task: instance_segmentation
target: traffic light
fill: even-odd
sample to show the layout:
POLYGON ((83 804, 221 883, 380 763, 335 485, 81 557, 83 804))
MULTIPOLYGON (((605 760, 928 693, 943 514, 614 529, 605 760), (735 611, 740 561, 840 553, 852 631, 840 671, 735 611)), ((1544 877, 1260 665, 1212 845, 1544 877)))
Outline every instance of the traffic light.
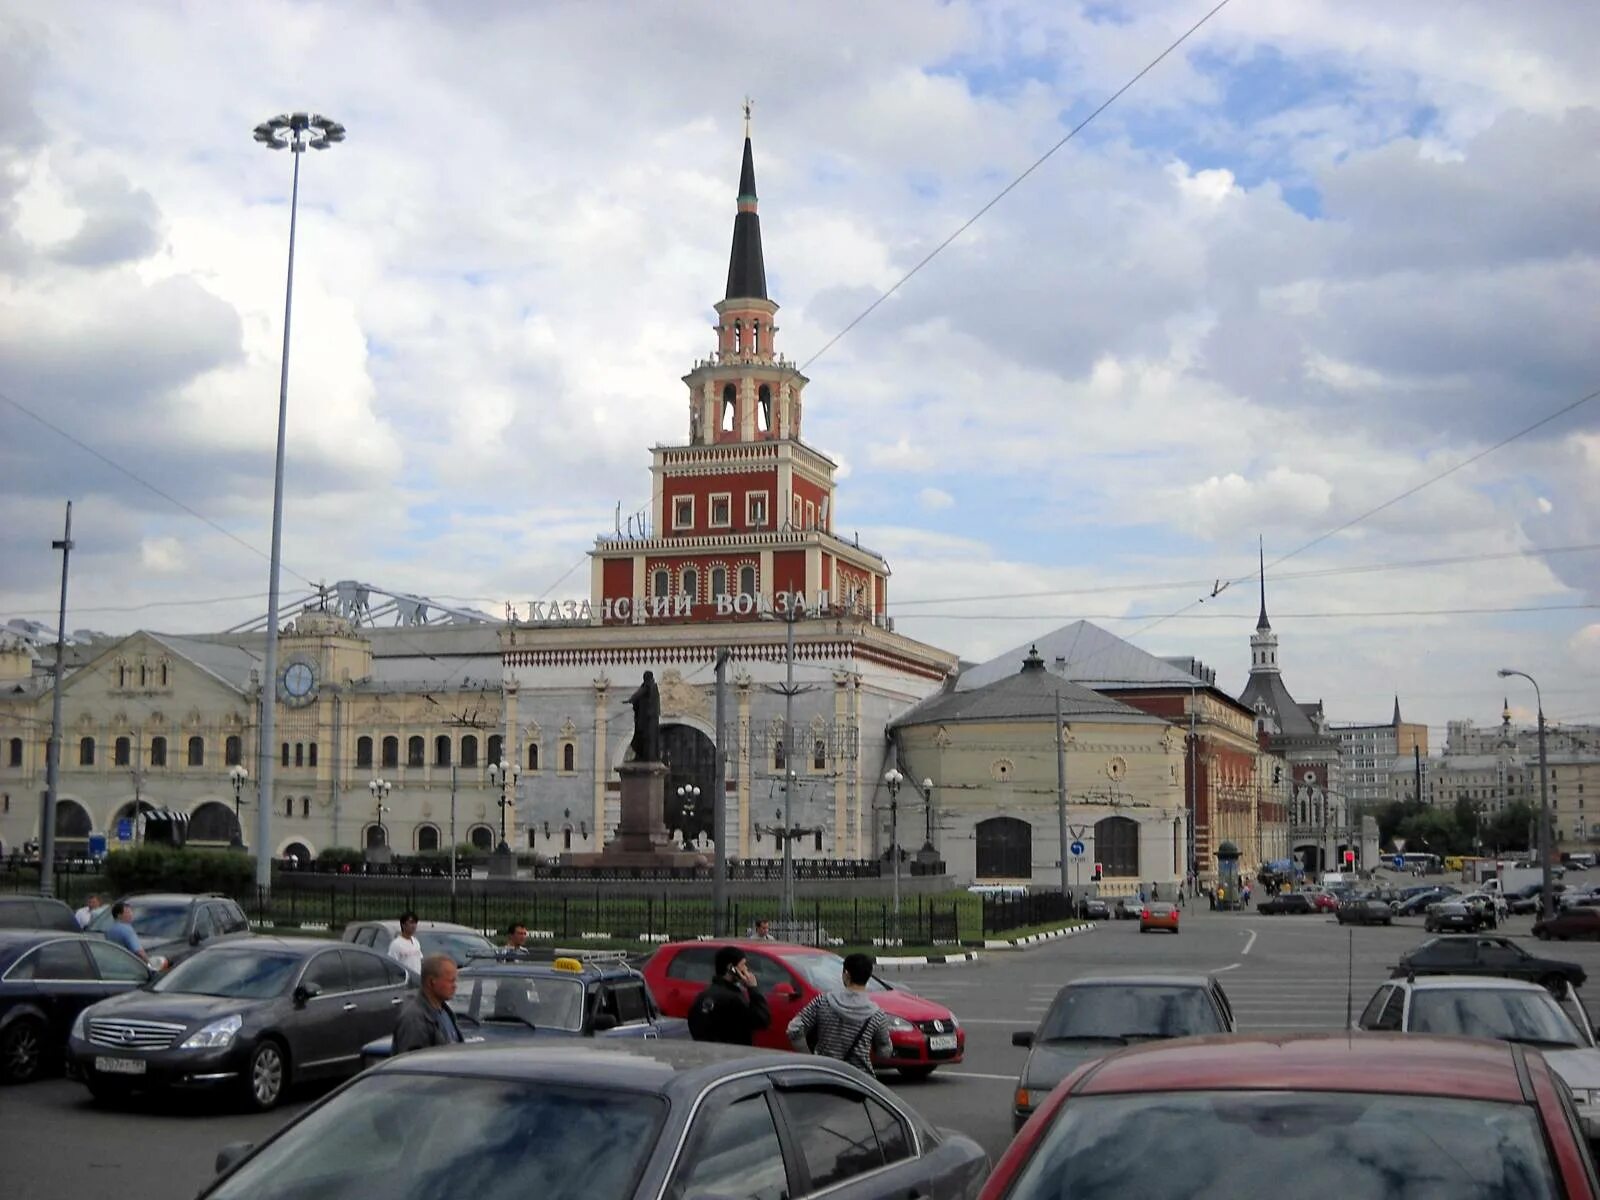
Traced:
POLYGON ((1092 878, 1094 882, 1098 882, 1102 880, 1103 874, 1103 868, 1100 862, 1093 863, 1093 873, 1092 878))
POLYGON ((1355 861, 1355 851, 1348 849, 1343 852, 1343 861, 1346 866, 1353 866, 1355 861))

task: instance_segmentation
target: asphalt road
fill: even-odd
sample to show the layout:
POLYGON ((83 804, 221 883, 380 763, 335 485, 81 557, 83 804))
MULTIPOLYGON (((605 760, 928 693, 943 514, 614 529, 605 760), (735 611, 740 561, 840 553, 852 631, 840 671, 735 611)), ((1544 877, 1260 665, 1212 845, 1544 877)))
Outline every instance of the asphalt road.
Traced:
MULTIPOLYGON (((1123 971, 1219 972, 1244 1032, 1338 1029, 1360 1011, 1399 954, 1426 938, 1419 919, 1385 927, 1342 928, 1326 917, 1261 917, 1255 914, 1215 914, 1189 908, 1183 934, 1139 934, 1135 922, 1107 922, 1090 933, 1017 951, 988 953, 972 964, 887 970, 887 979, 949 1005, 968 1031, 966 1059, 920 1083, 887 1082, 936 1124, 974 1136, 996 1159, 1011 1139, 1009 1101, 1025 1052, 1010 1045, 1012 1031, 1033 1028, 1062 984, 1083 974, 1123 971)), ((304 1092, 274 1114, 245 1115, 197 1098, 157 1099, 125 1111, 105 1111, 91 1104, 82 1086, 54 1078, 22 1088, 0 1089, 0 1172, 5 1194, 37 1200, 83 1200, 101 1196, 132 1200, 192 1196, 209 1179, 216 1151, 231 1141, 261 1139, 317 1098, 304 1092)), ((1534 943, 1535 951, 1581 963, 1600 981, 1600 942, 1534 943)), ((1502 932, 1525 936, 1532 919, 1515 917, 1502 932)))

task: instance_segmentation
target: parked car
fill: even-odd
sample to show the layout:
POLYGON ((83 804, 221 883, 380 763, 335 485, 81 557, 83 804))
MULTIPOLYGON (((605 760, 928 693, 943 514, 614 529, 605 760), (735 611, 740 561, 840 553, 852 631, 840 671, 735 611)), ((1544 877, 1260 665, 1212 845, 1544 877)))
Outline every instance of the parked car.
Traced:
MULTIPOLYGON (((789 1020, 818 995, 841 987, 843 959, 831 952, 807 946, 758 940, 724 940, 664 943, 641 968, 661 1011, 671 1017, 686 1018, 690 1005, 711 980, 715 954, 723 945, 735 945, 745 950, 751 970, 772 1012, 769 1027, 755 1036, 756 1045, 785 1051, 790 1048, 785 1030, 789 1020)), ((867 995, 892 1018, 890 1037, 893 1045, 891 1058, 873 1060, 876 1068, 892 1068, 908 1078, 925 1078, 941 1065, 962 1061, 966 1034, 949 1008, 873 976, 867 986, 867 995)))
MULTIPOLYGON (((516 958, 478 959, 459 971, 457 993, 451 1005, 464 1039, 497 1042, 592 1037, 636 1039, 689 1038, 687 1021, 662 1015, 641 972, 629 966, 621 951, 561 956, 542 962, 516 958)), ((363 1058, 373 1062, 391 1056, 393 1036, 385 1036, 363 1047, 363 1058)))
POLYGON ((1117 899, 1113 909, 1115 918, 1120 920, 1127 919, 1138 919, 1142 906, 1137 896, 1124 896, 1117 899))
POLYGON ((1003 1154, 982 1193, 982 1200, 1107 1200, 1258 1193, 1264 1181, 1277 1181, 1298 1197, 1559 1197, 1593 1200, 1598 1191, 1571 1099, 1539 1052, 1518 1044, 1413 1035, 1337 1035, 1214 1037, 1130 1048, 1078 1070, 1053 1093, 1003 1154))
POLYGON ((1580 989, 1586 980, 1586 971, 1579 964, 1532 955, 1508 938, 1497 936, 1457 936, 1437 936, 1402 956, 1391 976, 1452 974, 1488 975, 1532 980, 1554 990, 1564 983, 1580 989))
POLYGON ((1438 903, 1453 902, 1460 894, 1457 889, 1445 887, 1431 886, 1413 890, 1409 895, 1402 897, 1395 910, 1396 916, 1408 916, 1425 915, 1430 907, 1438 903))
POLYGON ((1321 912, 1336 912, 1341 898, 1340 894, 1325 889, 1310 893, 1314 907, 1321 912))
POLYGON ((1473 892, 1460 897, 1458 901, 1470 907, 1479 915, 1480 927, 1497 928, 1502 916, 1509 912, 1505 900, 1496 894, 1481 892, 1473 892))
POLYGON ((306 1079, 353 1073, 360 1068, 363 1045, 393 1031, 398 1009, 409 993, 408 973, 399 964, 370 949, 312 938, 258 937, 211 946, 159 977, 149 988, 102 1001, 80 1012, 70 1031, 69 1052, 74 1067, 97 1100, 118 1100, 132 1091, 173 1087, 231 1087, 250 1108, 272 1109, 292 1085, 306 1079))
POLYGON ((1552 917, 1536 919, 1532 929, 1533 935, 1542 940, 1566 940, 1579 937, 1600 938, 1600 908, 1581 907, 1561 911, 1552 917))
POLYGON ((1456 931, 1473 933, 1483 925, 1483 917, 1480 911, 1461 901, 1451 901, 1434 904, 1428 908, 1424 924, 1426 932, 1456 931))
POLYGON ((75 933, 80 931, 73 910, 59 899, 25 895, 0 895, 0 930, 49 930, 75 933))
POLYGON ((1017 1082, 1013 1103, 1013 1127, 1019 1130, 1055 1087, 1081 1065, 1129 1045, 1148 1040, 1232 1032, 1237 1028, 1231 1006, 1216 977, 1205 975, 1132 975, 1079 979, 1060 988, 1036 1030, 1013 1032, 1012 1043, 1030 1050, 1017 1082))
POLYGON ((1257 911, 1265 915, 1315 915, 1320 911, 1311 895, 1298 892, 1269 895, 1257 903, 1257 911))
POLYGON ((1388 901, 1374 897, 1349 897, 1340 903, 1336 911, 1336 917, 1339 924, 1372 924, 1391 925, 1395 916, 1388 901))
POLYGON ((1570 888, 1565 890, 1557 896, 1558 909, 1593 908, 1600 908, 1600 888, 1570 888))
MULTIPOLYGON (((1542 883, 1528 883, 1507 895, 1508 913, 1522 915, 1538 913, 1542 900, 1542 883)), ((1561 897, 1567 889, 1567 885, 1560 882, 1552 882, 1552 892, 1558 906, 1561 897)))
MULTIPOLYGON (((418 922, 416 937, 424 956, 441 953, 449 955, 460 968, 475 958, 494 957, 497 948, 479 931, 465 925, 429 920, 418 922)), ((347 923, 342 936, 343 941, 370 947, 383 954, 387 953, 390 944, 400 933, 399 919, 362 921, 347 923)))
POLYGON ((1154 930, 1167 930, 1175 934, 1179 933, 1179 910, 1175 904, 1163 902, 1149 902, 1140 909, 1140 934, 1154 930))
POLYGON ((698 1042, 572 1043, 559 1048, 489 1047, 410 1053, 366 1073, 297 1117, 258 1147, 235 1143, 217 1155, 218 1179, 200 1195, 208 1200, 315 1197, 319 1200, 429 1200, 444 1195, 527 1196, 547 1200, 618 1200, 649 1197, 744 1197, 763 1200, 825 1192, 855 1200, 895 1200, 914 1195, 956 1200, 975 1198, 989 1167, 983 1148, 962 1134, 938 1130, 899 1097, 856 1069, 830 1060, 698 1042))
POLYGON ((61 1061, 71 1026, 81 1010, 95 1002, 145 984, 150 978, 150 969, 135 956, 102 938, 53 930, 0 930, 0 1083, 26 1083, 61 1061))
POLYGON ((1081 910, 1082 915, 1085 919, 1096 920, 1106 920, 1111 919, 1111 906, 1105 901, 1098 898, 1088 898, 1083 902, 1081 910))
MULTIPOLYGON (((133 927, 152 967, 165 970, 182 962, 203 948, 252 936, 247 917, 238 903, 224 894, 149 893, 124 896, 120 899, 133 907, 133 927)), ((112 922, 113 904, 97 908, 88 927, 89 931, 102 934, 112 922)))
POLYGON ((1600 1141, 1600 1056, 1591 1019, 1574 989, 1562 986, 1559 1000, 1547 988, 1522 980, 1465 976, 1432 976, 1409 980, 1396 980, 1380 985, 1355 1024, 1358 1029, 1485 1038, 1522 1043, 1538 1048, 1572 1093, 1587 1139, 1600 1141))

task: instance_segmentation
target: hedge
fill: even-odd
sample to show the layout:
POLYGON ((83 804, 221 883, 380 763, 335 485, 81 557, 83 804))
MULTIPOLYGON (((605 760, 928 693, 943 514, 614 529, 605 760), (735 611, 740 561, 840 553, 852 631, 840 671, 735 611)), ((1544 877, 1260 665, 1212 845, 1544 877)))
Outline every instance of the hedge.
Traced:
POLYGON ((117 894, 162 890, 192 893, 221 892, 242 900, 253 897, 255 886, 255 860, 242 852, 146 846, 108 854, 104 862, 104 873, 111 890, 117 894))

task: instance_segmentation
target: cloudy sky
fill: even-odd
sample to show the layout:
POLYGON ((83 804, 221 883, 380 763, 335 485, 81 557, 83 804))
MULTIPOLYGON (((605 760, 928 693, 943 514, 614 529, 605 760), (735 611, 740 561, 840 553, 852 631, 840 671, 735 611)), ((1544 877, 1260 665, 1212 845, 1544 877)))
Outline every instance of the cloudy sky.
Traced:
POLYGON ((61 504, 76 501, 70 628, 214 630, 264 612, 272 477, 290 161, 251 142, 253 124, 292 107, 324 112, 349 126, 345 145, 304 160, 291 384, 284 592, 347 577, 478 605, 586 593, 591 539, 648 499, 648 445, 686 437, 683 373, 709 351, 732 225, 743 97, 752 94, 764 242, 782 352, 808 366, 807 437, 841 463, 837 527, 888 556, 899 630, 978 659, 1083 616, 1162 654, 1198 654, 1234 692, 1244 685, 1257 600, 1248 582, 1196 601, 1252 570, 1261 535, 1287 683, 1340 720, 1386 719, 1397 691, 1409 719, 1496 718, 1504 663, 1539 675, 1552 717, 1600 721, 1600 399, 1582 406, 1274 567, 1275 561, 1599 388, 1600 16, 1566 0, 1235 0, 838 343, 827 341, 1205 12, 1209 2, 673 4, 69 4, 0 0, 0 616, 53 621, 61 504), (86 446, 200 514, 204 522, 86 451, 86 446))

